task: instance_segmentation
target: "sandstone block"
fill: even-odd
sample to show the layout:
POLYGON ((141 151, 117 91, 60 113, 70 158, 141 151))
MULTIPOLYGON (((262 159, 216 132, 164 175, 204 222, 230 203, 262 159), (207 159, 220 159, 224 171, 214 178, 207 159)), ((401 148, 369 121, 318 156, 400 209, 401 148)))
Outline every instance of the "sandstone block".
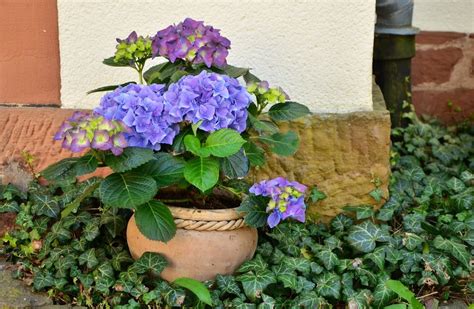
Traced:
POLYGON ((453 41, 454 40, 466 37, 466 33, 452 32, 427 31, 421 31, 416 37, 416 44, 429 45, 438 45, 453 41))
POLYGON ((463 52, 460 48, 454 47, 448 47, 450 48, 423 50, 417 50, 416 55, 413 59, 413 63, 412 78, 415 85, 431 82, 439 84, 449 81, 454 67, 463 56, 463 52))

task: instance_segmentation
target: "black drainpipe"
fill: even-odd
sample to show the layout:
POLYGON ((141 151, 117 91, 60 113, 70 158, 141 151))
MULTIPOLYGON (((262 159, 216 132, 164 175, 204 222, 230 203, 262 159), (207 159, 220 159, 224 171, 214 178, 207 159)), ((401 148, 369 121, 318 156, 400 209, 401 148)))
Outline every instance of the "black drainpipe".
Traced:
POLYGON ((412 27, 412 18, 413 14, 414 0, 377 0, 376 5, 377 21, 375 27, 374 54, 373 69, 376 78, 376 82, 380 87, 389 110, 391 114, 392 127, 397 127, 406 125, 406 121, 402 116, 403 113, 409 110, 409 106, 405 106, 404 102, 411 103, 411 59, 415 54, 415 37, 418 32, 417 28, 412 27))

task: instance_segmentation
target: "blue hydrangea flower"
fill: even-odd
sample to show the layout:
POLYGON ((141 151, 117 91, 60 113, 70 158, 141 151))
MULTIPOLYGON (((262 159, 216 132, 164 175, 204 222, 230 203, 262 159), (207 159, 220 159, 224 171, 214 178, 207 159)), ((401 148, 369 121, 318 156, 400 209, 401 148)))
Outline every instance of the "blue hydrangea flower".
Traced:
POLYGON ((301 222, 305 222, 305 213, 306 207, 304 197, 307 187, 295 181, 289 181, 282 177, 278 177, 270 180, 264 180, 253 185, 249 190, 250 192, 257 196, 262 196, 269 197, 269 200, 266 211, 270 214, 267 219, 267 224, 272 228, 279 224, 283 219, 292 218, 301 222))
POLYGON ((162 144, 172 144, 174 138, 179 132, 179 127, 178 123, 182 121, 182 118, 170 116, 170 108, 164 100, 163 96, 164 90, 164 85, 154 84, 149 86, 133 84, 130 84, 124 87, 120 87, 102 97, 99 107, 94 110, 95 114, 104 116, 106 119, 123 121, 130 129, 125 135, 128 145, 134 147, 150 148, 156 150, 160 150, 162 144))
POLYGON ((175 121, 182 120, 193 123, 197 123, 202 120, 202 123, 199 128, 204 131, 210 132, 225 128, 230 128, 242 133, 246 128, 246 123, 248 115, 247 109, 251 101, 251 97, 246 88, 240 85, 237 79, 224 75, 203 71, 198 75, 194 76, 190 75, 182 77, 177 83, 171 84, 168 90, 164 95, 166 104, 170 107, 169 114, 175 121))

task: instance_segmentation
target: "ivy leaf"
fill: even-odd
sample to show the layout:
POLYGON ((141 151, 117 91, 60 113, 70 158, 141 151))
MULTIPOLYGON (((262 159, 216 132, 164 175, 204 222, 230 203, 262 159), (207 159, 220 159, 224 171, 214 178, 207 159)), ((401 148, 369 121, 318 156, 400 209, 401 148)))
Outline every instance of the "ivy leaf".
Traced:
POLYGON ((455 241, 444 238, 438 234, 433 241, 433 246, 438 249, 451 255, 459 261, 462 265, 468 269, 470 269, 470 261, 471 257, 470 253, 466 250, 466 246, 462 244, 455 241))
POLYGON ((293 120, 309 114, 311 113, 307 106, 297 103, 298 102, 287 101, 287 102, 275 104, 269 109, 268 113, 271 118, 276 121, 284 121, 293 120))
POLYGON ((141 274, 146 273, 148 270, 156 274, 161 273, 168 264, 167 260, 161 255, 157 253, 151 252, 145 252, 139 259, 135 261, 131 267, 136 273, 141 274))
POLYGON ((387 287, 384 281, 380 281, 376 286, 373 293, 373 304, 375 308, 384 308, 384 306, 388 305, 396 296, 396 295, 392 290, 387 287))
POLYGON ((122 216, 118 214, 118 209, 116 208, 110 208, 102 212, 100 219, 100 225, 105 225, 106 230, 108 231, 111 236, 115 238, 118 235, 125 229, 126 225, 125 218, 122 216))
POLYGON ((108 176, 102 182, 99 189, 101 199, 104 204, 116 207, 127 208, 132 208, 149 201, 154 197, 157 191, 157 185, 154 179, 149 176, 143 176, 131 172, 129 173, 121 174, 115 173, 108 176))
POLYGON ((220 163, 222 171, 223 171, 224 175, 232 179, 235 178, 240 178, 244 177, 248 174, 249 170, 249 161, 245 154, 243 148, 236 153, 226 158, 222 158, 220 163))
POLYGON ((466 190, 460 193, 455 195, 451 195, 449 198, 454 204, 456 206, 459 208, 464 209, 470 209, 474 204, 474 187, 471 187, 466 190))
POLYGON ((172 155, 168 153, 159 152, 155 154, 153 159, 143 165, 139 167, 135 170, 138 174, 147 175, 151 176, 156 182, 159 187, 163 187, 179 183, 184 177, 183 173, 184 169, 185 161, 181 158, 172 155))
POLYGON ((0 213, 11 212, 18 213, 21 209, 19 204, 15 201, 7 201, 0 204, 0 213))
POLYGON ((125 172, 137 167, 153 159, 153 150, 148 148, 132 147, 128 147, 124 149, 123 154, 116 156, 110 153, 105 156, 105 163, 115 172, 125 172))
POLYGON ((187 289, 191 291, 200 301, 210 306, 212 306, 212 301, 211 296, 209 291, 204 284, 194 279, 188 278, 178 278, 173 281, 173 284, 187 289))
POLYGON ((254 259, 245 262, 238 268, 237 272, 238 272, 242 273, 251 271, 258 272, 268 269, 268 265, 263 259, 260 255, 256 255, 254 259))
POLYGON ((218 182, 219 174, 219 162, 217 159, 210 157, 206 158, 202 157, 198 157, 186 162, 184 169, 184 176, 187 181, 196 187, 203 192, 204 192, 210 189, 218 182))
POLYGON ((330 224, 333 230, 340 232, 341 232, 351 227, 353 223, 353 220, 347 216, 343 214, 338 214, 337 216, 333 218, 330 224))
POLYGON ((324 297, 330 297, 337 300, 340 296, 341 286, 340 277, 336 274, 332 272, 326 272, 319 276, 318 276, 316 281, 317 285, 317 289, 320 295, 324 297))
POLYGON ((323 249, 325 250, 318 250, 315 252, 317 257, 327 270, 331 270, 335 268, 334 267, 338 266, 340 262, 336 254, 332 252, 332 251, 328 249, 323 249))
POLYGON ((404 246, 409 250, 414 250, 418 247, 422 245, 423 241, 423 238, 422 238, 416 234, 412 233, 405 233, 405 238, 404 236, 403 242, 404 246))
POLYGON ((272 135, 267 135, 258 137, 258 140, 268 145, 271 151, 278 155, 283 156, 290 156, 294 154, 297 150, 300 142, 297 134, 291 130, 286 133, 276 133, 272 135))
POLYGON ((94 221, 89 221, 85 226, 83 230, 83 235, 86 240, 91 241, 95 239, 100 234, 98 222, 94 221))
POLYGON ((240 212, 244 212, 245 216, 244 221, 250 226, 257 228, 265 226, 267 219, 268 215, 266 212, 267 202, 267 198, 260 196, 250 195, 245 197, 236 211, 240 212))
POLYGON ((93 272, 94 274, 96 285, 96 289, 100 292, 104 294, 105 294, 109 293, 109 289, 114 285, 115 281, 114 272, 113 268, 109 262, 107 262, 102 264, 93 272))
POLYGON ((219 289, 226 293, 237 295, 240 295, 240 289, 236 281, 234 276, 226 275, 222 275, 218 274, 216 277, 216 282, 219 289))
POLYGON ((122 269, 122 265, 125 264, 131 263, 134 261, 133 260, 130 256, 130 254, 126 251, 120 251, 113 256, 111 262, 112 265, 115 270, 119 271, 122 269))
POLYGON ((288 268, 292 270, 296 270, 304 274, 308 274, 311 270, 311 262, 308 260, 304 258, 290 257, 285 257, 283 260, 283 264, 287 266, 288 268))
POLYGON ((454 192, 459 193, 466 189, 466 185, 460 179, 456 177, 453 177, 446 182, 447 187, 453 190, 454 192))
POLYGON ((276 304, 276 303, 275 299, 270 296, 266 295, 267 294, 262 294, 262 302, 258 305, 257 309, 274 309, 276 304))
POLYGON ((367 289, 363 289, 352 295, 348 300, 348 307, 351 308, 369 308, 373 297, 372 298, 372 293, 368 290, 367 289))
POLYGON ((295 300, 295 304, 299 307, 305 308, 306 309, 321 308, 325 308, 327 304, 327 301, 316 293, 315 291, 311 291, 307 292, 304 292, 297 296, 295 300))
POLYGON ((228 157, 238 152, 246 141, 241 137, 240 133, 232 129, 221 129, 211 133, 206 140, 205 147, 213 156, 220 157, 228 157))
POLYGON ((265 163, 265 155, 264 157, 265 152, 263 149, 252 142, 246 142, 243 147, 245 151, 245 153, 249 161, 252 166, 263 166, 265 163))
POLYGON ((316 186, 312 188, 310 192, 309 197, 310 198, 312 203, 315 203, 319 201, 323 200, 327 198, 326 194, 321 191, 320 192, 316 186))
POLYGON ((379 228, 374 224, 370 221, 364 221, 362 224, 356 225, 351 228, 347 239, 350 245, 360 251, 366 253, 370 252, 374 250, 376 246, 376 242, 379 238, 381 232, 379 228))
POLYGON ((34 289, 38 291, 48 287, 50 287, 54 285, 54 278, 48 270, 38 270, 34 272, 33 283, 33 285, 34 289))
POLYGON ((380 203, 382 200, 384 196, 383 192, 381 188, 377 188, 373 190, 368 194, 378 203, 380 203))
POLYGON ((467 170, 464 170, 460 175, 461 180, 466 183, 468 183, 474 180, 474 174, 467 170))
POLYGON ((378 247, 372 252, 365 255, 364 258, 367 259, 371 260, 380 270, 384 270, 385 256, 385 248, 383 247, 378 247))
POLYGON ((99 262, 96 256, 96 250, 95 248, 91 248, 80 255, 78 258, 79 265, 87 265, 85 266, 89 269, 92 269, 99 264, 99 262))
POLYGON ((164 204, 156 200, 152 200, 137 207, 135 214, 136 223, 138 228, 148 239, 166 242, 172 238, 176 232, 176 226, 172 215, 168 207, 164 204))
POLYGON ((263 270, 255 273, 253 272, 249 272, 238 276, 237 280, 241 282, 244 290, 244 292, 251 301, 255 302, 257 298, 260 298, 265 288, 272 283, 276 283, 276 279, 274 275, 271 271, 263 270))
POLYGON ((359 220, 370 218, 375 215, 374 214, 373 206, 369 205, 360 205, 358 206, 347 206, 343 208, 346 211, 355 212, 356 216, 356 219, 359 220))
POLYGON ((32 210, 38 215, 45 215, 52 218, 56 218, 60 212, 60 208, 59 204, 57 200, 48 195, 32 194, 31 198, 34 204, 33 203, 32 210))

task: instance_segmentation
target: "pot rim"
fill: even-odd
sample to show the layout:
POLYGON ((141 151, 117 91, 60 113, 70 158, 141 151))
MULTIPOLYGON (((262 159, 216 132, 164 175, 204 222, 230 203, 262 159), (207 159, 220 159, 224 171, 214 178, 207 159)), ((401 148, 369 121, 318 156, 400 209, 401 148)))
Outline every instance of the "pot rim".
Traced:
POLYGON ((237 209, 239 207, 234 208, 222 209, 207 209, 187 208, 167 205, 175 219, 193 220, 200 221, 224 221, 235 220, 243 218, 246 215, 242 212, 238 212, 237 209))

